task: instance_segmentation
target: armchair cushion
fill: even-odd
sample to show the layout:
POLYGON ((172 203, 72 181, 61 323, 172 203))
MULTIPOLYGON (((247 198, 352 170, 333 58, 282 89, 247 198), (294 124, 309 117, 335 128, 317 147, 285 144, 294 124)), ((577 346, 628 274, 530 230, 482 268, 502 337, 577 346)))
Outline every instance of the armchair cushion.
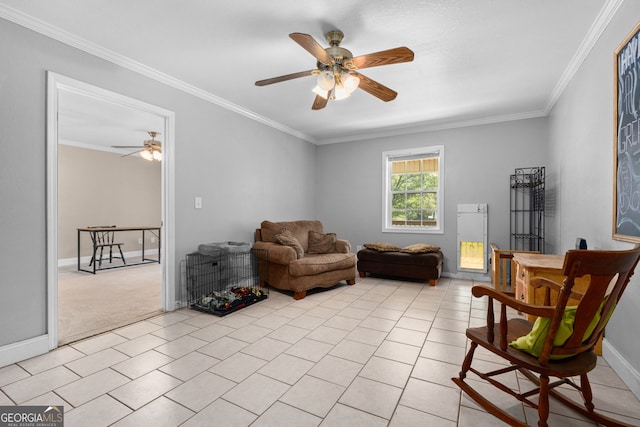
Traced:
POLYGON ((309 241, 308 254, 315 254, 336 253, 336 243, 337 239, 335 233, 328 233, 324 234, 311 230, 309 232, 309 241))
POLYGON ((308 247, 308 232, 311 230, 321 233, 323 232, 323 226, 321 222, 316 220, 303 220, 283 222, 274 222, 266 220, 261 222, 261 240, 268 242, 278 242, 275 236, 281 232, 283 228, 289 230, 298 241, 304 250, 306 251, 308 247))
POLYGON ((282 229, 280 233, 276 234, 276 238, 277 242, 283 245, 291 247, 295 250, 297 258, 298 259, 304 258, 304 250, 300 244, 300 243, 292 233, 287 229, 282 229))
MULTIPOLYGON (((551 318, 538 317, 534 323, 530 333, 517 339, 510 343, 512 347, 532 355, 538 358, 542 352, 551 322, 551 318)), ((555 346, 562 346, 572 336, 577 308, 577 306, 567 306, 564 311, 553 344, 555 346)), ((602 309, 608 298, 605 298, 587 328, 582 340, 586 340, 592 333, 600 319, 602 309)), ((551 354, 549 359, 561 359, 571 357, 574 355, 555 355, 551 354)))
POLYGON ((294 277, 303 276, 316 275, 333 271, 352 268, 355 267, 355 254, 346 254, 332 253, 330 254, 318 254, 312 255, 293 261, 289 265, 289 274, 294 277))

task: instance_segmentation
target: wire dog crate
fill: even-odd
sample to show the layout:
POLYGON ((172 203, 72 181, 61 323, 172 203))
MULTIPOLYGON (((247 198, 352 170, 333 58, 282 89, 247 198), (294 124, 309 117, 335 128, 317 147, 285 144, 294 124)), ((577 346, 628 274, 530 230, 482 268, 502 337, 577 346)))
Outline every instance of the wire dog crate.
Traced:
POLYGON ((258 268, 258 257, 248 243, 240 243, 229 242, 213 244, 200 245, 199 251, 186 255, 186 287, 191 308, 216 315, 223 316, 260 301, 268 298, 268 289, 259 287, 260 282, 258 268))

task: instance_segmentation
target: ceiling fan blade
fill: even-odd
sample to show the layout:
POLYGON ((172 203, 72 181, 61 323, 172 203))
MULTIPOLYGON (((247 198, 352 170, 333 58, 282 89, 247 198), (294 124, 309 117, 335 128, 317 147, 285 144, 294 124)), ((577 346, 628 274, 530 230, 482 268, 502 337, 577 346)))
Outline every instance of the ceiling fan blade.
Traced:
POLYGON ((288 36, 310 53, 321 63, 325 65, 332 65, 336 62, 334 60, 316 40, 311 36, 307 34, 299 33, 292 33, 288 36))
POLYGON ((119 146, 113 145, 110 147, 115 148, 139 148, 141 149, 145 147, 141 146, 119 146))
POLYGON ((359 69, 368 68, 378 66, 407 62, 411 62, 414 58, 414 52, 406 47, 400 47, 396 48, 369 54, 356 57, 350 61, 359 69))
POLYGON ((304 77, 311 75, 315 70, 310 70, 281 76, 267 79, 254 82, 256 86, 263 86, 272 84, 293 79, 297 78, 304 77))
POLYGON ((140 149, 140 150, 135 151, 131 153, 120 156, 122 157, 127 157, 141 152, 145 150, 144 149, 140 149))
POLYGON ((368 93, 386 102, 396 99, 397 93, 391 89, 359 73, 356 73, 360 79, 360 83, 358 87, 368 93))
POLYGON ((322 109, 327 105, 329 96, 329 92, 328 91, 326 97, 323 97, 319 95, 316 95, 316 97, 312 106, 312 110, 318 110, 322 109))

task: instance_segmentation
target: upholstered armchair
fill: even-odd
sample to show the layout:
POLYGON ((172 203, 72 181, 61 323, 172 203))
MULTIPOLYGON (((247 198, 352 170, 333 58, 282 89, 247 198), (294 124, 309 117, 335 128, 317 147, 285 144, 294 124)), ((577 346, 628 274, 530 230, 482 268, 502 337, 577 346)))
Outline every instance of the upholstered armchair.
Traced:
POLYGON ((334 233, 324 233, 321 221, 300 220, 288 222, 279 222, 263 221, 257 231, 253 250, 259 260, 260 278, 261 286, 271 285, 276 288, 293 292, 294 299, 305 298, 307 290, 318 287, 331 287, 344 280, 349 286, 355 284, 356 268, 356 256, 352 252, 349 241, 338 239, 334 233))

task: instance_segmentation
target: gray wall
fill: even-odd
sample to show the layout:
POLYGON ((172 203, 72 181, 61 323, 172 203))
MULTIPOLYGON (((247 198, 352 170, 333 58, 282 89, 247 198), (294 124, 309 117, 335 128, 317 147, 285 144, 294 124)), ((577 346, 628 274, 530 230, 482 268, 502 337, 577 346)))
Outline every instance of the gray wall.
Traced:
POLYGON ((435 244, 441 247, 445 257, 444 271, 449 274, 457 274, 457 240, 456 217, 457 203, 488 203, 488 241, 493 242, 504 248, 509 248, 509 177, 517 167, 547 166, 548 141, 546 119, 540 118, 487 125, 328 145, 318 146, 318 173, 317 196, 323 202, 318 204, 317 216, 323 220, 326 230, 335 232, 351 241, 354 247, 368 242, 385 241, 402 246, 418 242, 435 244), (444 144, 445 160, 444 168, 445 198, 444 214, 445 226, 444 234, 382 233, 382 155, 384 151, 428 146, 444 144))
POLYGON ((0 18, 0 193, 0 232, 3 242, 0 252, 0 325, 14 325, 0 329, 0 346, 46 334, 46 198, 45 83, 48 70, 173 111, 176 116, 175 145, 175 236, 176 264, 203 242, 230 240, 253 241, 253 231, 263 219, 312 218, 315 213, 315 146, 192 96, 50 39, 0 18), (203 209, 194 210, 194 196, 203 197, 203 209))
MULTIPOLYGON (((508 247, 508 177, 515 167, 547 166, 549 210, 547 235, 550 252, 559 253, 573 246, 576 236, 586 237, 592 248, 623 248, 631 245, 611 240, 612 186, 612 51, 640 17, 640 3, 625 3, 547 119, 535 119, 316 147, 251 120, 0 19, 0 201, 0 235, 4 241, 0 251, 0 324, 13 326, 0 328, 0 346, 46 334, 46 260, 45 83, 46 69, 176 112, 175 166, 176 264, 202 242, 229 240, 253 240, 253 230, 262 219, 278 220, 316 218, 323 220, 327 231, 333 231, 357 244, 382 239, 399 244, 413 243, 418 236, 442 247, 447 257, 444 270, 451 272, 455 269, 455 208, 458 203, 487 202, 489 206, 489 240, 508 247), (445 148, 445 234, 437 235, 390 234, 381 232, 381 153, 386 150, 444 144, 445 148), (203 197, 203 209, 195 210, 192 203, 195 196, 203 197)), ((640 369, 640 342, 627 336, 629 329, 640 322, 640 292, 636 278, 618 308, 607 331, 607 337, 635 370, 640 369)))
MULTIPOLYGON (((613 98, 614 94, 613 53, 617 46, 634 27, 640 15, 640 2, 625 1, 622 6, 551 112, 549 120, 550 138, 550 156, 553 174, 551 178, 557 188, 556 198, 558 215, 553 219, 556 232, 554 238, 558 254, 574 247, 576 237, 585 237, 590 249, 630 249, 631 244, 612 240, 613 190, 613 98)), ((634 330, 640 323, 640 271, 637 271, 612 317, 606 331, 605 338, 636 371, 640 371, 640 343, 634 330)))
MULTIPOLYGON (((77 255, 77 228, 82 227, 104 225, 133 226, 159 226, 161 222, 161 164, 157 162, 150 162, 137 155, 124 157, 115 153, 59 144, 58 155, 58 259, 74 259, 77 255)), ((121 249, 126 252, 141 250, 142 246, 137 241, 143 235, 139 232, 117 232, 117 241, 124 244, 121 249)), ((88 233, 81 233, 81 256, 91 256, 92 252, 91 242, 88 233)), ((145 249, 157 249, 157 243, 150 243, 151 233, 146 233, 145 249)))

